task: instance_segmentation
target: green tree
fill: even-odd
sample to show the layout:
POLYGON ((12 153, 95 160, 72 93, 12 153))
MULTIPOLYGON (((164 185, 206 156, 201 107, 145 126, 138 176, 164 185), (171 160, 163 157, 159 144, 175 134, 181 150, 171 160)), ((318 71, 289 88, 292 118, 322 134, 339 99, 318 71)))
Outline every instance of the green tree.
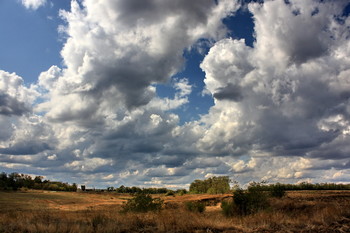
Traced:
POLYGON ((202 193, 219 194, 226 193, 230 191, 230 180, 228 176, 224 176, 216 177, 215 176, 204 180, 196 180, 190 184, 190 189, 188 190, 192 193, 202 193))

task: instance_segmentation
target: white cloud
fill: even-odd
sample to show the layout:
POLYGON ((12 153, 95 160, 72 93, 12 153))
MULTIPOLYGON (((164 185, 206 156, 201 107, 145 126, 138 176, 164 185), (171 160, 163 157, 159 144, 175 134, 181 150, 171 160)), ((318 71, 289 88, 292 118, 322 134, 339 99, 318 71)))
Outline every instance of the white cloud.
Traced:
POLYGON ((58 79, 62 74, 61 75, 61 70, 60 68, 56 66, 51 66, 48 71, 43 72, 39 75, 38 82, 39 85, 43 88, 47 90, 51 90, 55 88, 55 85, 58 79))
POLYGON ((172 133, 179 121, 179 116, 166 112, 187 104, 192 88, 187 79, 173 80, 175 95, 173 99, 156 97, 154 84, 168 82, 173 75, 182 69, 184 60, 182 56, 184 50, 190 48, 199 38, 219 39, 226 35, 221 19, 239 7, 237 3, 225 0, 216 5, 212 0, 190 1, 179 0, 166 3, 151 1, 140 5, 139 1, 105 1, 98 4, 93 1, 87 0, 80 3, 72 0, 70 12, 61 10, 60 14, 68 24, 60 30, 66 34, 67 40, 61 52, 65 67, 61 69, 55 66, 40 75, 38 85, 45 97, 42 102, 35 106, 35 111, 43 113, 45 118, 50 124, 58 141, 55 162, 63 161, 68 166, 72 166, 77 171, 83 166, 81 162, 72 160, 76 150, 84 151, 86 159, 99 157, 117 160, 114 170, 120 170, 130 161, 142 159, 144 155, 161 153, 165 150, 175 150, 179 148, 190 151, 192 146, 181 146, 182 139, 172 139, 172 133))
POLYGON ((250 4, 249 8, 254 17, 256 38, 253 49, 249 47, 241 40, 226 39, 218 42, 212 47, 201 65, 206 74, 205 84, 215 99, 215 106, 201 119, 208 128, 198 145, 203 151, 213 151, 225 154, 240 155, 244 154, 253 155, 258 151, 272 155, 305 156, 309 155, 325 158, 330 156, 343 158, 345 151, 349 152, 348 147, 342 144, 347 137, 349 115, 346 107, 348 103, 348 95, 336 83, 344 83, 343 75, 350 67, 341 60, 338 55, 329 51, 338 51, 341 46, 346 51, 349 44, 342 33, 346 23, 342 24, 336 21, 334 14, 341 15, 344 4, 312 2, 312 6, 307 6, 301 1, 291 1, 290 5, 282 1, 269 1, 263 4, 250 4), (326 153, 319 153, 321 148, 330 145, 326 153), (336 140, 342 145, 340 150, 333 146, 336 140), (311 14, 318 6, 318 13, 311 14), (333 30, 323 30, 330 27, 333 30))
POLYGON ((57 155, 55 154, 51 155, 46 158, 49 160, 56 160, 57 159, 57 155))
POLYGON ((21 0, 23 5, 24 6, 28 9, 36 10, 40 7, 44 6, 47 2, 47 0, 21 0))
POLYGON ((96 158, 88 158, 81 161, 76 160, 69 163, 66 163, 64 166, 70 169, 78 171, 86 172, 93 171, 102 166, 107 165, 113 163, 113 161, 108 159, 96 158))
POLYGON ((35 89, 34 85, 28 88, 23 83, 23 79, 14 73, 10 73, 0 70, 0 121, 2 130, 0 132, 0 154, 4 154, 9 155, 13 154, 17 155, 36 154, 50 148, 51 141, 53 138, 51 135, 50 127, 44 123, 43 118, 32 114, 32 107, 39 94, 35 89))
POLYGON ((110 180, 114 178, 114 175, 113 174, 110 174, 108 175, 101 178, 105 180, 110 180))
POLYGON ((24 114, 27 112, 31 111, 32 105, 36 99, 39 95, 34 86, 29 87, 25 87, 23 83, 23 79, 14 73, 9 73, 0 69, 0 116, 3 115, 8 116, 15 115, 19 116, 24 114))
POLYGON ((0 154, 13 155, 35 155, 39 154, 44 151, 55 149, 56 139, 51 127, 45 123, 41 116, 31 115, 30 116, 26 116, 15 119, 11 119, 11 134, 0 142, 0 154))
POLYGON ((179 98, 184 97, 185 97, 191 94, 192 90, 192 88, 190 84, 189 83, 188 79, 185 78, 177 80, 179 82, 176 82, 174 86, 175 86, 175 90, 177 90, 177 95, 179 98))

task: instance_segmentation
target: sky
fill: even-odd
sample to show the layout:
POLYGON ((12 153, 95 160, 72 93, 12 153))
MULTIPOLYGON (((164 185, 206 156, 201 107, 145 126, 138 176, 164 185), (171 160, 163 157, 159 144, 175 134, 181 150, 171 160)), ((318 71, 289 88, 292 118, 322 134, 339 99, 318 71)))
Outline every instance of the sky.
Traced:
POLYGON ((288 0, 245 1, 231 0, 143 0, 0 0, 0 171, 8 173, 15 172, 44 176, 48 179, 76 183, 98 188, 125 186, 185 188, 195 179, 204 179, 214 176, 227 176, 243 185, 253 181, 266 181, 270 183, 325 182, 348 183, 350 179, 350 7, 349 1, 288 0))

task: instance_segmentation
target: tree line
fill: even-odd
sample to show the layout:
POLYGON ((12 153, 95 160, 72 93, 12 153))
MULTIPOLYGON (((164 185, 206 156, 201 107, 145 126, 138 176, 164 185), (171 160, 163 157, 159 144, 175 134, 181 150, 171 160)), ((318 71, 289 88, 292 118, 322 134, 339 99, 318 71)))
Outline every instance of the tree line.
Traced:
POLYGON ((179 193, 186 194, 188 190, 184 189, 179 189, 175 191, 165 188, 141 188, 133 186, 134 187, 129 187, 122 185, 120 187, 116 188, 112 187, 108 187, 107 190, 107 191, 111 192, 122 193, 126 193, 133 194, 137 193, 154 194, 160 194, 179 193))
MULTIPOLYGON (((3 171, 0 175, 0 190, 17 190, 22 188, 57 191, 77 191, 77 187, 76 183, 70 184, 56 181, 44 180, 42 176, 35 176, 34 178, 29 175, 16 173, 12 173, 8 174, 3 171)), ((271 191, 282 190, 286 191, 299 190, 350 190, 350 184, 320 183, 313 184, 311 183, 303 182, 296 184, 285 184, 281 183, 269 184, 265 182, 255 183, 257 182, 252 182, 247 189, 258 189, 262 191, 271 191)), ((205 193, 210 194, 218 194, 229 193, 233 191, 230 186, 231 181, 228 176, 221 176, 217 177, 216 176, 203 180, 195 179, 190 185, 189 192, 195 194, 201 194, 205 193)), ((182 195, 187 193, 187 189, 179 189, 175 191, 165 188, 151 188, 129 187, 122 185, 118 188, 108 187, 107 191, 119 193, 126 193, 133 194, 137 193, 154 194, 161 194, 172 195, 177 194, 182 195)))
MULTIPOLYGON (((294 184, 285 184, 281 183, 269 184, 261 184, 260 182, 259 188, 264 191, 270 191, 276 189, 277 187, 286 191, 308 190, 350 190, 350 184, 346 184, 328 183, 316 183, 314 184, 306 182, 300 182, 302 183, 294 184)), ((253 186, 259 183, 253 182, 252 182, 253 186)))
POLYGON ((71 184, 55 181, 45 180, 44 181, 42 176, 35 176, 34 178, 29 175, 16 173, 12 173, 8 174, 4 172, 0 173, 0 190, 11 190, 15 191, 21 188, 56 191, 75 191, 77 190, 77 186, 75 183, 71 184))
MULTIPOLYGON (((248 187, 248 189, 258 189, 262 191, 274 192, 278 191, 279 192, 282 190, 286 191, 301 190, 350 190, 350 184, 325 183, 318 183, 312 184, 314 183, 303 182, 296 184, 285 184, 281 183, 269 184, 265 181, 257 183, 258 182, 251 182, 248 187)), ((216 194, 229 193, 235 190, 235 188, 231 189, 230 185, 231 181, 228 176, 223 176, 215 177, 216 176, 203 180, 198 179, 194 181, 190 184, 189 193, 200 194, 205 193, 210 194, 216 194)))

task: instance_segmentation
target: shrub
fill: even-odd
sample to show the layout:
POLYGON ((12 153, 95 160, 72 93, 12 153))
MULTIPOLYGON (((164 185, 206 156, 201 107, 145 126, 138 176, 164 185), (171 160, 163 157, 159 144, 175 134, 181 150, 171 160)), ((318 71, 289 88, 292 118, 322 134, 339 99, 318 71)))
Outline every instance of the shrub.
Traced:
POLYGON ((285 194, 285 189, 283 185, 277 184, 275 186, 274 184, 271 188, 270 195, 273 197, 280 198, 284 197, 286 193, 285 194))
POLYGON ((137 212, 158 211, 162 208, 163 202, 164 201, 159 198, 152 198, 150 194, 146 194, 142 192, 138 193, 136 193, 133 198, 128 200, 122 207, 123 208, 123 212, 130 212, 128 211, 137 212))
POLYGON ((179 189, 176 191, 177 195, 182 196, 186 194, 187 192, 187 190, 185 189, 179 189))
POLYGON ((175 192, 171 190, 170 190, 164 195, 167 196, 175 196, 175 192))
POLYGON ((185 205, 187 210, 192 211, 190 212, 194 212, 203 213, 204 212, 206 207, 205 204, 206 203, 200 202, 186 202, 185 205))
POLYGON ((181 191, 178 192, 178 195, 181 196, 185 195, 185 192, 181 190, 181 191))
POLYGON ((257 189, 253 188, 254 189, 249 189, 246 192, 240 189, 235 191, 234 194, 234 202, 238 210, 238 214, 241 215, 246 215, 255 213, 261 210, 266 209, 269 205, 267 196, 265 192, 260 189, 256 188, 257 189))
POLYGON ((267 192, 263 191, 262 187, 260 183, 253 183, 247 188, 249 189, 245 191, 239 188, 234 191, 233 202, 222 202, 221 208, 225 216, 232 216, 236 214, 239 215, 247 215, 252 214, 265 209, 269 206, 267 192))

